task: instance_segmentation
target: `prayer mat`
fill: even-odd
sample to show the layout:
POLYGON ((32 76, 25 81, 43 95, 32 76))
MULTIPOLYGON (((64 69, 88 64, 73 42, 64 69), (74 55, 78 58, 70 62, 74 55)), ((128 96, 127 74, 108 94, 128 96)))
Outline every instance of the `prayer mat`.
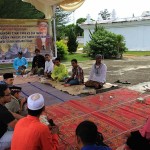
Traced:
POLYGON ((32 94, 35 93, 39 93, 43 95, 45 99, 45 105, 48 106, 46 105, 51 105, 57 103, 64 102, 72 99, 76 99, 80 97, 78 96, 73 96, 66 93, 60 91, 54 88, 44 84, 42 84, 38 82, 27 82, 29 83, 20 84, 16 84, 21 87, 22 87, 22 95, 23 97, 27 97, 32 94))
MULTIPOLYGON (((24 97, 27 97, 32 94, 35 93, 39 93, 43 95, 45 99, 45 105, 48 106, 46 105, 51 105, 57 103, 64 102, 72 99, 76 99, 80 97, 78 96, 73 96, 69 94, 62 92, 57 89, 54 88, 50 86, 45 84, 41 84, 40 82, 37 82, 42 78, 36 75, 30 76, 25 75, 23 76, 15 76, 14 81, 14 85, 18 85, 18 86, 22 87, 22 94, 20 94, 24 97)), ((1 75, 0 80, 3 80, 3 78, 1 75)))
POLYGON ((46 107, 48 117, 53 119, 55 123, 60 127, 59 143, 60 145, 59 150, 66 150, 69 145, 71 150, 75 150, 76 145, 75 144, 75 129, 79 123, 85 120, 90 120, 96 123, 98 129, 104 136, 104 142, 108 145, 114 150, 118 147, 125 143, 126 139, 125 138, 125 133, 130 131, 137 130, 145 123, 147 119, 150 114, 150 95, 145 95, 135 91, 124 88, 122 88, 91 96, 85 97, 75 100, 71 100, 64 103, 54 105, 46 107), (137 102, 137 98, 141 97, 145 99, 145 103, 141 103, 137 102))
MULTIPOLYGON (((63 84, 64 84, 63 82, 59 82, 45 79, 46 78, 41 78, 41 83, 48 84, 57 89, 61 91, 63 91, 69 93, 70 95, 74 95, 87 94, 96 94, 96 90, 92 88, 88 88, 84 86, 86 85, 75 85, 67 87, 64 86, 63 84)), ((107 83, 102 87, 102 88, 97 91, 102 92, 103 92, 107 90, 118 86, 113 84, 107 83)))

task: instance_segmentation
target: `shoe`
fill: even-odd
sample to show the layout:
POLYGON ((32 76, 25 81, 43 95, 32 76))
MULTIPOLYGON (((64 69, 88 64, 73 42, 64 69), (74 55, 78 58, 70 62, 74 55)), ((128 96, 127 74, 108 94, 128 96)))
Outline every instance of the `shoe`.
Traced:
POLYGON ((123 83, 119 80, 118 80, 113 83, 123 83))

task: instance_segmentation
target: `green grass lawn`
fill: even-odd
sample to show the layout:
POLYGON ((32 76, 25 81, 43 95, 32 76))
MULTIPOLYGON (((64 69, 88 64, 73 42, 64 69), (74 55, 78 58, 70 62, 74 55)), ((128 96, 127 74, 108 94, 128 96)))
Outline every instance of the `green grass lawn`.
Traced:
MULTIPOLYGON (((93 60, 89 57, 86 56, 88 55, 81 53, 76 53, 72 54, 68 54, 66 57, 66 60, 61 61, 64 62, 69 62, 73 59, 77 59, 79 61, 84 61, 93 60)), ((123 54, 125 56, 150 56, 150 51, 129 51, 123 54)), ((11 68, 14 66, 11 64, 0 64, 0 68, 4 69, 5 68, 11 68)), ((31 67, 31 63, 29 63, 29 67, 31 67)))
POLYGON ((123 55, 127 56, 125 55, 129 56, 127 55, 138 56, 150 56, 150 51, 127 51, 129 52, 125 52, 123 55))
MULTIPOLYGON (((5 68, 13 68, 13 64, 0 64, 0 68, 4 69, 5 68)), ((29 67, 33 65, 29 62, 28 66, 29 64, 29 67)))
POLYGON ((66 56, 66 60, 62 61, 65 62, 69 62, 73 59, 77 59, 79 61, 84 61, 91 60, 91 58, 89 57, 86 56, 88 55, 81 53, 76 53, 74 54, 69 54, 66 56))

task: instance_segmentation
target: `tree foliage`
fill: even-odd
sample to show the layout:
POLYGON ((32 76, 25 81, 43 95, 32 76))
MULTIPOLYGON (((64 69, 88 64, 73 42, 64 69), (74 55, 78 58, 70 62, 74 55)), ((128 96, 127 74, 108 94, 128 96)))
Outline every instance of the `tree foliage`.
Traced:
POLYGON ((66 28, 65 24, 69 22, 69 16, 71 13, 72 12, 67 12, 62 10, 61 8, 57 7, 55 12, 56 24, 56 31, 57 39, 58 41, 62 39, 66 36, 66 28))
POLYGON ((22 2, 22 0, 0 0, 0 18, 13 19, 43 19, 45 16, 42 12, 38 11, 35 7, 28 3, 22 2))
POLYGON ((73 29, 69 31, 71 32, 68 33, 68 40, 67 44, 69 53, 73 53, 77 51, 78 44, 77 40, 77 36, 74 30, 73 29))
POLYGON ((84 30, 78 25, 84 23, 86 20, 86 18, 79 18, 76 22, 76 34, 79 36, 83 36, 84 30))
POLYGON ((105 9, 99 12, 101 13, 98 13, 102 16, 103 20, 107 20, 110 19, 111 12, 110 14, 107 9, 105 9))
POLYGON ((62 40, 56 42, 57 50, 57 56, 61 58, 62 60, 66 58, 66 56, 68 53, 68 48, 64 41, 62 40))
POLYGON ((105 29, 103 28, 105 27, 98 27, 96 24, 95 30, 92 34, 91 32, 91 41, 89 41, 84 49, 84 50, 87 54, 93 58, 95 57, 95 55, 100 53, 101 54, 106 58, 117 58, 118 56, 122 56, 123 52, 127 51, 126 45, 125 44, 125 40, 123 36, 121 35, 110 32, 105 29))

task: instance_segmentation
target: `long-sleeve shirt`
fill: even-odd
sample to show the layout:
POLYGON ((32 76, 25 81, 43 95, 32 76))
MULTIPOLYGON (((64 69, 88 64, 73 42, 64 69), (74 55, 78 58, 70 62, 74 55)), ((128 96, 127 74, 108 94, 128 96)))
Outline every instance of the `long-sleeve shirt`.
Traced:
POLYGON ((18 57, 14 59, 14 61, 13 66, 15 70, 19 70, 17 69, 21 66, 25 66, 27 68, 28 67, 28 63, 25 57, 20 58, 18 57))
POLYGON ((83 83, 84 81, 84 76, 83 69, 79 66, 76 67, 78 68, 72 68, 72 74, 71 78, 76 79, 78 79, 79 83, 83 83))
POLYGON ((51 59, 50 61, 46 61, 45 64, 45 68, 44 72, 48 72, 47 73, 54 71, 53 70, 54 65, 51 59))
POLYGON ((56 134, 52 134, 50 130, 47 125, 43 124, 40 122, 38 117, 28 115, 28 116, 23 118, 19 120, 15 127, 15 128, 12 140, 11 146, 11 150, 57 150, 58 148, 58 135, 56 134))
POLYGON ((55 65, 53 71, 51 75, 51 76, 54 80, 56 78, 60 81, 67 77, 68 77, 68 72, 66 66, 63 64, 58 65, 60 66, 55 65))
POLYGON ((107 66, 105 64, 101 63, 100 67, 98 68, 98 72, 100 73, 96 74, 95 69, 95 64, 92 66, 89 78, 89 80, 96 81, 101 83, 105 83, 106 82, 106 78, 107 66))
POLYGON ((39 56, 34 56, 32 63, 32 68, 38 67, 39 68, 45 68, 45 59, 43 55, 37 55, 39 56))

